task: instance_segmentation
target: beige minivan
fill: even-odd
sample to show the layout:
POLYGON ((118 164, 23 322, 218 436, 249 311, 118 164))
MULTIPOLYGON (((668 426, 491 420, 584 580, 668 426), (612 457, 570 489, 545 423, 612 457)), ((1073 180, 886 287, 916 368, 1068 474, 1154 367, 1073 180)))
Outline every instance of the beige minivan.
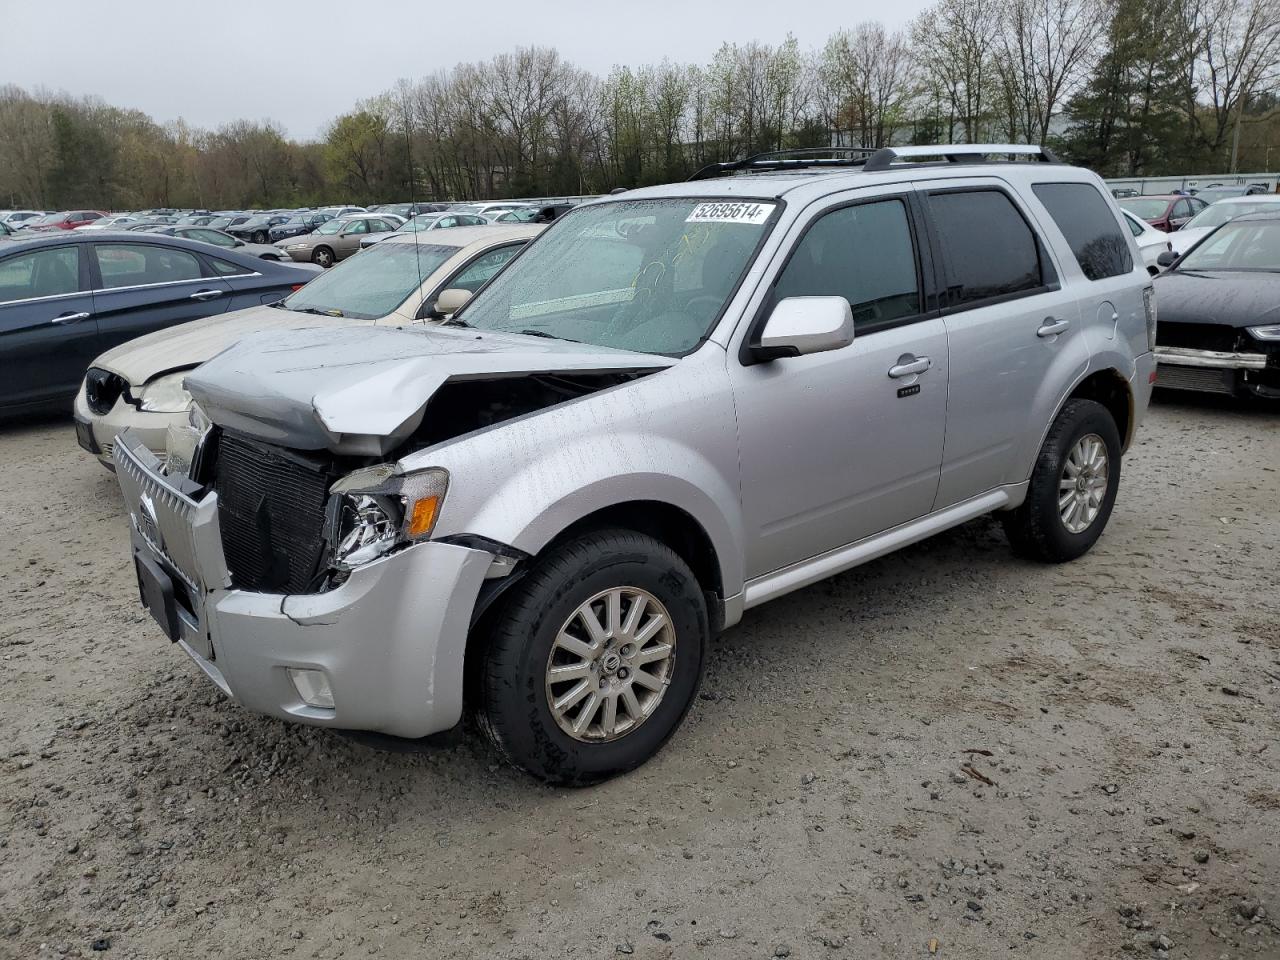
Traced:
POLYGON ((90 367, 74 403, 76 419, 89 425, 81 444, 110 469, 115 436, 130 427, 152 451, 163 457, 173 429, 187 427, 191 399, 183 385, 186 374, 246 335, 258 331, 360 325, 395 326, 438 321, 457 309, 545 227, 524 225, 464 227, 429 234, 397 235, 322 274, 282 301, 166 328, 120 345, 99 356, 90 367))

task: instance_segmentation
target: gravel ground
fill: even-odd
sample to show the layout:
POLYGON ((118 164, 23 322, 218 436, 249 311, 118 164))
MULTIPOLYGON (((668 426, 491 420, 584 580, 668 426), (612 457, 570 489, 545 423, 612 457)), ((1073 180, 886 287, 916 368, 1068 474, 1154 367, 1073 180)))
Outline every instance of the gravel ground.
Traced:
POLYGON ((1014 561, 995 522, 984 519, 755 611, 715 643, 700 701, 667 750, 638 772, 593 790, 551 790, 499 765, 472 733, 457 734, 411 752, 387 752, 334 734, 253 716, 220 697, 137 606, 116 482, 77 450, 67 421, 11 426, 0 432, 0 514, 7 540, 0 601, 0 956, 541 958, 966 957, 1280 957, 1280 506, 1280 416, 1256 408, 1166 400, 1155 405, 1128 461, 1111 528, 1088 558, 1053 569, 1014 561))

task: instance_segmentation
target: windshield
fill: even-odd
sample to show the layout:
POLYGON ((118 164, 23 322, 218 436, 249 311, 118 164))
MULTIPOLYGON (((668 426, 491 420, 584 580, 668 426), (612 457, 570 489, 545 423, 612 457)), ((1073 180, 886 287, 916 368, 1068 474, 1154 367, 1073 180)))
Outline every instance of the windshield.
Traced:
POLYGON ((1203 210, 1185 225, 1184 229, 1197 228, 1213 228, 1242 215, 1269 211, 1276 212, 1280 211, 1280 206, 1274 201, 1268 202, 1249 202, 1215 203, 1203 210))
POLYGON ((499 222, 520 222, 518 223, 530 222, 538 216, 539 210, 532 208, 521 208, 504 213, 496 219, 499 222))
POLYGON ((433 213, 429 214, 420 214, 406 221, 400 228, 401 231, 408 232, 417 232, 431 228, 440 218, 440 214, 433 213))
POLYGON ((1280 272, 1280 219, 1228 222, 1185 255, 1176 267, 1177 271, 1259 271, 1280 272))
POLYGON ((246 227, 252 227, 268 225, 269 221, 271 218, 267 216, 255 216, 246 220, 242 225, 246 227))
POLYGON ((611 202, 576 208, 494 280, 457 319, 475 328, 550 337, 654 354, 681 356, 694 350, 708 333, 764 237, 775 203, 667 199, 611 202))
POLYGON ((1144 219, 1156 219, 1163 216, 1170 203, 1165 199, 1127 198, 1117 201, 1121 207, 1144 219))
POLYGON ((336 234, 340 231, 347 221, 340 219, 332 219, 327 221, 316 229, 314 233, 325 235, 331 235, 336 234))
POLYGON ((309 310, 359 319, 373 319, 386 316, 408 299, 423 281, 458 251, 458 247, 448 245, 383 242, 367 249, 321 274, 282 302, 287 309, 301 311, 309 310))

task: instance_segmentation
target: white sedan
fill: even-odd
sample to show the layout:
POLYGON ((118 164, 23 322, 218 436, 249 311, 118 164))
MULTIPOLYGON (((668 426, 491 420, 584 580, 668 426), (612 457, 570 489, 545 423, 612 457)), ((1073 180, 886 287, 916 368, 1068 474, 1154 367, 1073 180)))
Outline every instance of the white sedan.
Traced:
POLYGON ((1134 236, 1147 269, 1153 276, 1162 270, 1157 263, 1158 255, 1172 249, 1170 235, 1152 226, 1144 220, 1125 209, 1120 209, 1130 230, 1134 236))

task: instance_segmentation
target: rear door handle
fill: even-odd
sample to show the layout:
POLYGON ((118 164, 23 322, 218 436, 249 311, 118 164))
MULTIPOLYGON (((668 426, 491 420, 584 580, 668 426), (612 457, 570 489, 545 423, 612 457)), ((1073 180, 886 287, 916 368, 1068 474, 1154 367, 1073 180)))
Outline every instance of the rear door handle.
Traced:
POLYGON ((90 312, 78 312, 76 313, 65 313, 52 318, 50 322, 58 325, 75 323, 92 317, 90 312))
POLYGON ((1042 338, 1056 335, 1061 333, 1068 329, 1070 325, 1070 321, 1066 319, 1056 319, 1049 316, 1037 330, 1037 335, 1042 338))
POLYGON ((207 301, 219 297, 223 295, 223 291, 214 289, 198 291, 190 295, 190 299, 201 301, 207 301))
POLYGON ((931 367, 931 360, 927 357, 920 357, 913 360, 897 364, 891 367, 887 373, 890 378, 897 379, 924 373, 931 367))

